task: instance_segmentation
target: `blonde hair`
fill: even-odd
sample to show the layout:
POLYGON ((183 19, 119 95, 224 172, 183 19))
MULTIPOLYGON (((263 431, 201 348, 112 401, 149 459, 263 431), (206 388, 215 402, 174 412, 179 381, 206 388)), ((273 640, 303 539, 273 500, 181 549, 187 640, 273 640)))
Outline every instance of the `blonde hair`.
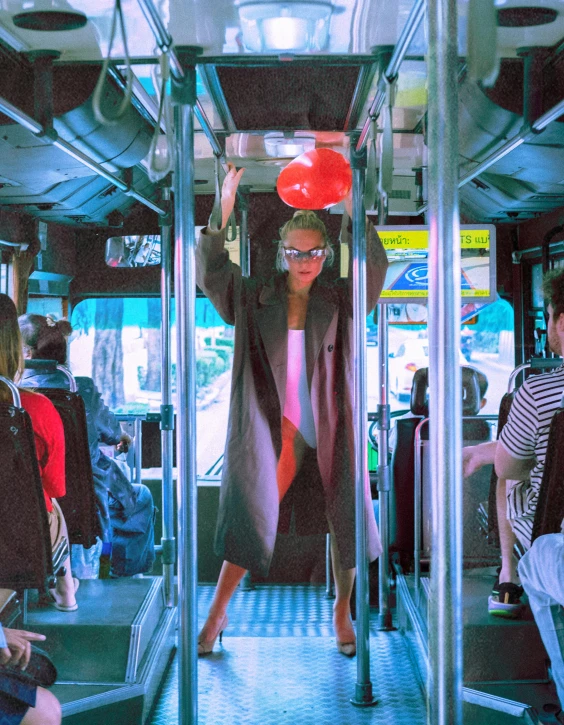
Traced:
POLYGON ((310 210, 299 210, 294 213, 293 217, 284 224, 279 230, 280 238, 278 245, 276 261, 276 268, 282 272, 287 270, 287 264, 284 253, 284 243, 287 237, 290 232, 300 230, 315 231, 320 233, 323 241, 323 247, 328 249, 327 257, 325 259, 325 264, 330 267, 334 260, 334 250, 327 233, 325 225, 315 212, 310 210))
MULTIPOLYGON (((17 319, 17 309, 11 298, 4 294, 0 294, 0 375, 12 381, 18 381, 23 373, 24 365, 22 342, 17 319)), ((0 401, 11 401, 11 395, 3 384, 0 388, 0 401)))

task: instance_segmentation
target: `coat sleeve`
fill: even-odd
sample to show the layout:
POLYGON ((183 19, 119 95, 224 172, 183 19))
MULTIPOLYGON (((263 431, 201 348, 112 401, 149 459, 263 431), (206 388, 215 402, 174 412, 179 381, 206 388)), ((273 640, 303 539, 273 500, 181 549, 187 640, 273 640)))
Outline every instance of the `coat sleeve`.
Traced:
POLYGON ((87 418, 89 417, 93 420, 98 436, 98 442, 107 445, 116 445, 120 441, 122 434, 120 423, 116 417, 104 402, 93 380, 89 378, 77 378, 79 392, 85 403, 87 418))
POLYGON ((197 284, 211 302, 225 323, 231 325, 235 325, 235 317, 236 297, 238 296, 242 281, 241 269, 229 259, 229 255, 225 247, 225 229, 215 233, 208 229, 204 229, 201 233, 196 251, 196 274, 197 284))
MULTIPOLYGON (((367 247, 366 270, 366 293, 367 315, 373 310, 377 303, 384 285, 388 264, 387 255, 380 238, 371 222, 367 218, 366 223, 366 243, 367 247)), ((347 285, 350 299, 352 304, 353 287, 352 280, 352 235, 348 228, 343 230, 341 241, 348 244, 350 252, 349 255, 349 265, 347 285)))

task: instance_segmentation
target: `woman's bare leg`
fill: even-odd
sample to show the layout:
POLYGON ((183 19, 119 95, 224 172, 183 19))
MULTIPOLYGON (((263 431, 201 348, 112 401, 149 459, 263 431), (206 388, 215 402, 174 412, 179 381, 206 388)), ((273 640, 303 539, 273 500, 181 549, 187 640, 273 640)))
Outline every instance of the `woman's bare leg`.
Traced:
MULTIPOLYGON (((208 616, 198 638, 200 643, 209 643, 214 641, 218 634, 224 621, 229 602, 245 573, 246 569, 224 560, 208 616)), ((284 497, 302 463, 307 446, 301 435, 289 420, 283 417, 282 428, 282 449, 277 468, 277 482, 279 493, 279 502, 284 497)))
POLYGON ((199 649, 199 654, 204 654, 206 649, 205 643, 211 643, 212 646, 224 623, 226 615, 227 607, 233 594, 245 573, 245 569, 228 561, 224 561, 220 573, 213 600, 205 623, 199 634, 198 641, 202 645, 199 649))
MULTIPOLYGON (((70 555, 62 564, 65 569, 65 574, 62 576, 57 576, 55 589, 51 591, 57 603, 66 607, 72 607, 76 604, 75 589, 75 583, 72 576, 70 555)), ((68 531, 65 519, 61 512, 60 519, 60 523, 61 533, 64 538, 69 541, 68 531)))
POLYGON ((336 538, 331 525, 331 554, 333 570, 335 581, 336 599, 333 611, 333 623, 339 651, 348 656, 353 656, 356 652, 356 638, 351 616, 350 602, 356 573, 356 569, 342 569, 336 538))

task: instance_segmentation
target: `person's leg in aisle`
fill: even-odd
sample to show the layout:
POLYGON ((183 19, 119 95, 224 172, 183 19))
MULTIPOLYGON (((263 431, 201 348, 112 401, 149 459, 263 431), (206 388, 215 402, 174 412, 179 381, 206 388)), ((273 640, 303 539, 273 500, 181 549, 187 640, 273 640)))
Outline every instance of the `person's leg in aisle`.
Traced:
POLYGON ((551 662, 553 676, 561 706, 564 708, 564 615, 562 611, 564 604, 564 534, 549 534, 536 539, 531 548, 523 557, 518 566, 521 581, 529 599, 529 603, 551 662))

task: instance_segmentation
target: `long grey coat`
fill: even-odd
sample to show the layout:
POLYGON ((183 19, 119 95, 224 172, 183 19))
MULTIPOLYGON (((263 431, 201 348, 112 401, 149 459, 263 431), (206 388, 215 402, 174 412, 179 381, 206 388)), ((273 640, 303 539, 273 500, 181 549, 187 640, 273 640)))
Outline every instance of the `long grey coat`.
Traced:
MULTIPOLYGON (((297 533, 304 534, 326 532, 328 519, 335 530, 342 568, 355 567, 354 418, 354 370, 352 281, 343 279, 327 285, 318 278, 311 288, 305 327, 306 365, 318 445, 305 462, 279 508, 276 470, 281 448, 281 425, 285 396, 287 365, 288 316, 286 274, 278 274, 267 281, 242 277, 240 268, 231 262, 224 248, 224 233, 201 233, 196 254, 197 282, 227 324, 236 325, 230 407, 215 546, 216 553, 232 563, 264 575, 268 572, 278 530, 287 530, 292 506, 294 510, 297 533)), ((372 225, 367 223, 367 314, 375 307, 383 285, 387 266, 385 251, 372 225)), ((365 482, 369 557, 372 561, 380 554, 381 548, 367 481, 365 482)))

